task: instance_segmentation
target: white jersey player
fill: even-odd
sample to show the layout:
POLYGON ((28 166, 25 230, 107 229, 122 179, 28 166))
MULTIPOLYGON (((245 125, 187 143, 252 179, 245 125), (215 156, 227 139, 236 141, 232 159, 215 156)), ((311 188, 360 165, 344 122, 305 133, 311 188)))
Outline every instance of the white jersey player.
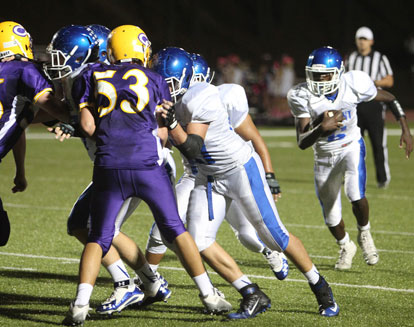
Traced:
POLYGON ((325 222, 336 239, 340 247, 340 256, 334 268, 342 270, 351 268, 353 258, 357 249, 345 229, 341 214, 341 187, 343 180, 345 193, 352 204, 352 208, 358 224, 358 242, 362 249, 364 258, 367 264, 373 265, 378 262, 379 257, 370 232, 370 226, 368 212, 368 204, 365 194, 366 175, 365 162, 365 145, 357 125, 356 107, 358 103, 374 100, 373 99, 390 103, 391 109, 399 112, 398 116, 403 130, 402 140, 407 144, 407 156, 412 150, 411 137, 405 120, 404 113, 395 97, 387 92, 377 89, 367 74, 360 71, 353 71, 343 74, 343 63, 340 54, 330 46, 314 50, 309 57, 306 67, 307 82, 293 87, 288 94, 288 101, 296 120, 298 143, 301 149, 313 146, 315 157, 315 181, 316 191, 322 207, 325 222))
MULTIPOLYGON (((220 97, 227 111, 231 128, 240 133, 247 130, 248 134, 248 139, 253 139, 253 146, 257 148, 262 161, 267 160, 266 172, 273 174, 273 169, 271 165, 270 156, 263 140, 254 125, 248 113, 249 109, 246 95, 244 89, 240 85, 234 84, 223 84, 217 87, 219 91, 220 97)), ((256 230, 254 228, 244 215, 240 208, 232 201, 229 207, 225 218, 228 222, 235 233, 239 241, 248 249, 254 252, 262 253, 267 260, 273 272, 278 279, 282 280, 287 277, 289 268, 286 258, 283 254, 271 250, 265 246, 257 236, 256 230)), ((186 223, 187 210, 190 194, 194 187, 197 170, 195 161, 191 163, 182 155, 182 160, 184 168, 184 172, 176 186, 176 192, 178 208, 181 219, 186 223)), ((156 270, 163 254, 166 252, 166 246, 163 244, 160 233, 155 223, 151 230, 147 246, 146 257, 152 268, 156 270)), ((213 219, 212 224, 217 223, 216 230, 220 225, 220 221, 213 219)), ((280 194, 280 188, 271 193, 280 194)), ((270 182, 278 183, 273 177, 270 182)))
POLYGON ((217 226, 222 222, 229 204, 234 201, 257 231, 261 240, 272 250, 284 251, 307 278, 320 306, 320 314, 326 316, 336 316, 339 312, 339 308, 334 299, 330 287, 314 266, 300 240, 288 232, 279 218, 272 195, 266 180, 263 165, 259 157, 253 150, 230 126, 226 109, 223 105, 217 88, 207 83, 196 83, 190 87, 192 64, 191 57, 182 48, 165 48, 154 57, 153 68, 165 78, 170 87, 171 94, 176 101, 174 108, 170 102, 164 102, 162 113, 166 125, 170 130, 170 137, 178 149, 190 160, 195 159, 198 171, 195 181, 195 187, 191 192, 187 214, 188 230, 193 237, 205 261, 240 292, 243 297, 239 312, 228 315, 230 319, 251 318, 270 307, 270 299, 242 273, 233 259, 216 241, 217 226))

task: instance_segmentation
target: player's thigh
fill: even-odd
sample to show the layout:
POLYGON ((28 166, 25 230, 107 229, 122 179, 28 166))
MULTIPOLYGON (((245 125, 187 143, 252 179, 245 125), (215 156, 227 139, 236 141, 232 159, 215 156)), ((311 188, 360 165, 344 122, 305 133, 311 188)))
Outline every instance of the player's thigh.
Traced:
POLYGON ((153 169, 140 171, 138 170, 134 172, 135 188, 137 191, 135 195, 147 203, 163 236, 168 242, 172 243, 176 237, 185 232, 184 226, 179 216, 175 196, 167 174, 163 167, 156 167, 153 169))
POLYGON ((329 226, 334 226, 338 225, 342 217, 341 210, 341 188, 345 170, 343 162, 340 160, 340 156, 336 157, 326 157, 322 156, 320 157, 315 157, 315 163, 314 170, 315 176, 314 178, 316 194, 321 205, 325 222, 329 226))
POLYGON ((345 165, 345 181, 344 185, 345 193, 350 201, 353 202, 361 199, 365 197, 366 183, 366 166, 365 162, 366 152, 364 140, 361 138, 358 142, 354 142, 348 152, 344 159, 345 165))
POLYGON ((228 182, 229 188, 231 188, 231 198, 235 201, 246 217, 256 230, 261 240, 269 247, 275 250, 284 250, 289 242, 289 234, 282 222, 277 211, 273 197, 266 181, 264 169, 260 159, 255 153, 250 160, 245 164, 242 170, 238 173, 231 175, 228 182))
POLYGON ((188 175, 184 174, 180 179, 175 188, 177 201, 178 210, 180 217, 184 224, 186 224, 186 220, 188 204, 189 202, 190 194, 195 184, 195 180, 193 176, 188 175))
POLYGON ((216 239, 217 232, 224 219, 226 210, 226 201, 224 196, 220 195, 213 191, 211 195, 211 199, 208 198, 205 185, 197 185, 191 192, 187 214, 187 226, 189 232, 194 239, 198 247, 199 251, 202 251, 209 247, 216 239), (213 213, 212 218, 209 214, 209 201, 212 202, 213 213))

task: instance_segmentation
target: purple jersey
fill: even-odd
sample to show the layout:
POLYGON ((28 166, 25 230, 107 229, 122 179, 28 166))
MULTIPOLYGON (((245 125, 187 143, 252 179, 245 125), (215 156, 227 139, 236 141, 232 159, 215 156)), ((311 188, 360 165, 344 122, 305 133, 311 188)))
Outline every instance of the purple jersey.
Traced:
POLYGON ((75 80, 72 89, 72 96, 75 103, 81 109, 87 106, 95 108, 96 130, 96 151, 95 166, 107 168, 128 169, 144 169, 160 165, 162 161, 161 156, 161 145, 157 134, 158 126, 155 115, 156 107, 161 104, 163 99, 170 100, 170 95, 167 84, 160 75, 137 64, 125 63, 110 65, 96 63, 87 68, 79 78, 75 80))
POLYGON ((52 86, 40 70, 37 65, 31 62, 17 61, 11 61, 7 62, 0 62, 0 159, 4 157, 7 153, 15 144, 24 129, 33 118, 33 112, 31 108, 31 103, 35 104, 40 96, 46 92, 52 92, 52 86))

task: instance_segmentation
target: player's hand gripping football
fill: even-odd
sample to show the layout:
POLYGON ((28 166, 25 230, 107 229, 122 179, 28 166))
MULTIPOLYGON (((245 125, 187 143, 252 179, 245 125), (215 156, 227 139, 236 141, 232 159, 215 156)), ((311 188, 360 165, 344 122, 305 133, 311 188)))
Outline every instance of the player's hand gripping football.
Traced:
POLYGON ((342 127, 343 125, 342 120, 343 122, 344 118, 341 110, 338 110, 334 111, 325 111, 323 114, 323 119, 320 125, 320 127, 322 131, 322 136, 326 136, 334 132, 342 127))

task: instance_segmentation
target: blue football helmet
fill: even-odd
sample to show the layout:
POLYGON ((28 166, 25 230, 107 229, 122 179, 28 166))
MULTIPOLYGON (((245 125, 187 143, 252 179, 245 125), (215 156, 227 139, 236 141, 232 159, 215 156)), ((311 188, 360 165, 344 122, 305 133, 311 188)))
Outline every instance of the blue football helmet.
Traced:
POLYGON ((167 47, 155 54, 150 64, 151 68, 164 77, 170 89, 171 96, 176 103, 177 97, 184 94, 190 86, 193 74, 193 63, 190 54, 181 48, 173 47, 167 47))
POLYGON ((344 72, 344 66, 342 58, 338 51, 331 47, 327 46, 315 50, 310 54, 305 68, 306 76, 306 80, 309 90, 314 94, 320 96, 334 93, 339 87, 341 74, 344 72), (331 78, 328 80, 324 75, 331 75, 331 78))
POLYGON ((211 75, 211 71, 206 60, 199 54, 192 53, 191 56, 193 62, 193 66, 194 72, 191 84, 198 82, 204 82, 211 83, 213 79, 214 75, 214 71, 211 75))
POLYGON ((92 24, 87 26, 85 26, 92 30, 98 39, 99 47, 99 60, 108 64, 109 64, 109 62, 107 58, 107 41, 108 37, 111 32, 111 30, 106 27, 102 25, 96 24, 92 24))
POLYGON ((52 79, 60 79, 67 76, 81 66, 89 62, 94 62, 98 60, 98 50, 99 52, 98 38, 90 28, 78 25, 71 25, 62 28, 55 33, 50 44, 47 48, 47 52, 51 55, 51 62, 46 67, 46 74, 52 79))

